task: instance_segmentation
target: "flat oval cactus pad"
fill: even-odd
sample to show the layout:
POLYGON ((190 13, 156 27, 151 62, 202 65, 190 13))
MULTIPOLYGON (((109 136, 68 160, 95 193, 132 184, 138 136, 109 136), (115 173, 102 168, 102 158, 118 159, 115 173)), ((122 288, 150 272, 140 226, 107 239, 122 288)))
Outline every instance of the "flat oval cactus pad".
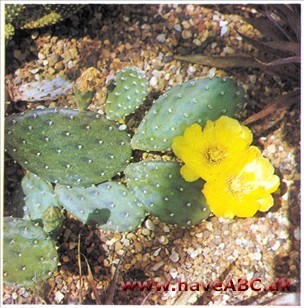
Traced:
POLYGON ((131 156, 130 138, 125 131, 120 131, 115 123, 106 119, 100 115, 89 111, 83 112, 71 109, 61 108, 30 111, 10 116, 6 119, 6 148, 9 154, 23 167, 47 181, 72 186, 87 186, 109 180, 126 166, 131 156))

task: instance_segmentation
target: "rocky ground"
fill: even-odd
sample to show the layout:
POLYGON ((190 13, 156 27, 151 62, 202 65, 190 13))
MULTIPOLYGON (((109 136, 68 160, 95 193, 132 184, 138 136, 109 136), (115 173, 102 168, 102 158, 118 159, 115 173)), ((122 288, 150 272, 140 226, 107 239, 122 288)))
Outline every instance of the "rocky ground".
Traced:
MULTIPOLYGON (((282 109, 261 120, 249 125, 255 136, 255 143, 272 162, 282 181, 280 190, 276 194, 276 204, 269 212, 246 219, 225 220, 212 217, 198 225, 190 228, 175 228, 160 222, 155 218, 149 216, 136 232, 110 234, 87 226, 67 216, 65 230, 58 244, 61 265, 42 290, 31 291, 21 288, 3 287, 3 304, 86 304, 105 303, 108 297, 107 291, 118 263, 122 259, 113 304, 176 304, 182 292, 138 291, 133 293, 121 291, 120 282, 131 280, 154 280, 160 282, 170 281, 173 286, 179 279, 190 282, 202 277, 207 281, 224 281, 229 278, 259 278, 266 284, 277 278, 290 278, 293 283, 293 292, 299 292, 300 276, 300 145, 300 102, 287 109, 282 109), (86 257, 92 270, 99 299, 94 294, 90 281, 87 277, 87 265, 83 259, 82 266, 83 274, 80 278, 77 258, 78 238, 80 234, 81 238, 80 250, 86 257)), ((261 37, 260 33, 242 19, 259 15, 254 7, 236 5, 211 6, 195 5, 87 5, 73 16, 56 25, 38 30, 17 31, 6 47, 6 82, 17 84, 62 75, 74 80, 88 67, 93 66, 101 71, 100 86, 89 109, 102 113, 106 94, 106 83, 118 70, 130 64, 144 70, 148 77, 150 92, 145 109, 167 88, 196 77, 230 76, 240 81, 246 91, 246 106, 239 118, 244 120, 267 105, 290 89, 290 84, 257 69, 222 69, 177 61, 174 56, 201 53, 209 55, 228 55, 236 52, 256 55, 258 51, 252 46, 244 42, 235 30, 252 37, 261 37)), ((257 304, 270 300, 271 303, 280 304, 279 293, 246 291, 237 293, 230 290, 224 292, 191 292, 183 303, 208 305, 219 304, 257 304)), ((16 187, 25 172, 7 156, 5 174, 5 215, 11 215, 10 203, 16 187)), ((42 105, 47 107, 64 106, 76 107, 68 94, 57 101, 5 103, 7 114, 35 108, 42 105)), ((159 155, 142 153, 136 154, 142 159, 160 159, 159 155)), ((288 299, 290 304, 299 305, 298 300, 291 295, 288 299)), ((138 122, 136 117, 134 123, 134 130, 138 122)))

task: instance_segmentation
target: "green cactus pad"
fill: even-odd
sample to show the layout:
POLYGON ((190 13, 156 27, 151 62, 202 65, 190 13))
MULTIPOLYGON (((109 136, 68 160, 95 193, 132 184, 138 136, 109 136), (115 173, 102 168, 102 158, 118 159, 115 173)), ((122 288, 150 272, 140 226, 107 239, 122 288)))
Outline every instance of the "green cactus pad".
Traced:
POLYGON ((10 285, 27 287, 47 279, 50 277, 57 267, 58 261, 57 252, 53 241, 49 239, 47 234, 39 226, 35 226, 33 222, 17 218, 11 218, 5 217, 3 221, 3 270, 4 282, 10 285))
POLYGON ((97 227, 101 229, 120 232, 123 231, 129 231, 137 228, 141 223, 145 217, 145 213, 143 208, 136 198, 124 185, 113 182, 107 182, 97 186, 84 188, 76 187, 70 188, 59 185, 56 186, 55 191, 62 206, 76 218, 83 222, 97 227))
POLYGON ((182 135, 187 127, 194 123, 198 123, 203 127, 207 120, 215 120, 224 114, 232 117, 235 113, 243 104, 244 92, 242 88, 238 86, 230 79, 213 78, 211 79, 197 79, 186 82, 171 89, 158 98, 141 123, 131 141, 131 146, 135 149, 157 151, 165 151, 170 150, 173 138, 178 135, 182 135))
POLYGON ((132 151, 129 138, 125 131, 120 131, 116 124, 93 112, 81 112, 70 109, 46 109, 42 110, 36 110, 9 116, 6 120, 6 148, 8 152, 18 163, 31 172, 36 174, 43 179, 51 182, 74 186, 87 186, 105 181, 124 169, 130 158, 132 151))
POLYGON ((106 111, 107 117, 113 120, 119 120, 125 117, 135 111, 143 102, 148 93, 147 89, 148 87, 148 82, 144 72, 136 67, 127 67, 122 70, 118 72, 113 83, 109 87, 107 96, 106 107, 106 111))
POLYGON ((125 169, 125 173, 128 187, 133 191, 138 199, 142 202, 145 209, 153 215, 159 218, 163 222, 180 226, 188 226, 197 224, 209 217, 210 212, 203 195, 201 191, 203 187, 203 181, 199 180, 193 183, 186 182, 180 175, 180 165, 175 162, 153 161, 143 161, 143 162, 131 164, 125 169))
POLYGON ((58 206, 49 206, 43 213, 42 222, 44 231, 50 234, 50 235, 53 239, 57 239, 61 236, 63 228, 64 216, 62 208, 58 206))
POLYGON ((52 185, 50 183, 43 180, 36 175, 28 172, 23 178, 21 183, 23 191, 25 195, 25 207, 24 209, 25 217, 37 222, 42 222, 45 210, 50 206, 60 207, 58 200, 54 193, 52 185))

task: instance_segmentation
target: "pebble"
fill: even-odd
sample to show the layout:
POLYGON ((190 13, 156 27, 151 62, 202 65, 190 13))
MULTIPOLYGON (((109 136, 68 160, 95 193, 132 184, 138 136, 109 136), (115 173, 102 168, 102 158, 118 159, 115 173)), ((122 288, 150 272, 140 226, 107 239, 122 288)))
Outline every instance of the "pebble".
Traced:
POLYGON ((153 87, 156 87, 158 83, 158 80, 154 75, 150 80, 149 84, 153 87))
POLYGON ((159 242, 163 244, 168 244, 169 241, 167 237, 163 235, 161 235, 158 239, 159 242))
POLYGON ((159 42, 164 43, 166 41, 166 37, 165 34, 161 34, 156 37, 156 38, 159 42))
POLYGON ((171 261, 175 263, 176 262, 178 262, 180 258, 178 253, 173 249, 172 250, 171 255, 169 257, 171 261))
MULTIPOLYGON (((178 45, 183 52, 192 53, 208 37, 216 36, 216 41, 207 46, 206 53, 213 55, 234 52, 250 52, 255 56, 255 50, 233 31, 228 29, 236 29, 253 37, 257 34, 236 15, 225 14, 203 6, 193 5, 182 6, 165 4, 159 7, 160 21, 155 22, 154 11, 150 14, 142 14, 141 19, 137 22, 132 8, 126 8, 132 12, 117 16, 132 16, 124 19, 124 32, 119 31, 120 23, 109 23, 108 19, 96 20, 96 13, 90 11, 94 28, 100 29, 101 35, 97 33, 93 40, 89 40, 91 28, 90 24, 80 29, 72 28, 71 37, 49 35, 49 40, 42 30, 36 31, 29 48, 38 60, 27 63, 28 69, 20 68, 19 80, 19 84, 44 77, 55 69, 54 74, 65 74, 68 68, 71 72, 71 80, 83 69, 93 64, 107 76, 116 72, 126 65, 132 64, 145 70, 150 80, 153 96, 189 77, 206 77, 222 73, 217 69, 174 60, 172 52, 178 45), (51 56, 56 53, 61 55, 57 62, 51 56), (139 33, 135 43, 131 36, 135 33, 139 33), (34 74, 29 70, 42 69, 34 74), (69 60, 74 64, 70 70, 69 65, 69 60), (44 60, 49 62, 43 67, 44 60), (164 38, 167 44, 161 43, 164 38), (191 66, 197 69, 193 72, 191 66)), ((135 233, 128 233, 125 239, 105 242, 113 237, 113 233, 105 233, 100 245, 105 251, 101 253, 96 266, 95 259, 96 246, 88 257, 91 266, 98 271, 103 268, 95 278, 99 289, 105 290, 107 285, 101 285, 102 281, 110 281, 113 259, 103 259, 113 252, 113 246, 121 248, 117 241, 124 247, 132 246, 134 252, 137 241, 142 247, 143 252, 134 255, 127 248, 123 263, 123 271, 135 268, 140 269, 154 279, 155 273, 151 273, 151 268, 157 265, 155 270, 160 270, 156 278, 160 281, 172 279, 192 280, 196 273, 203 271, 206 277, 218 279, 221 269, 235 261, 236 265, 231 268, 231 275, 243 275, 249 278, 251 273, 258 271, 261 278, 269 277, 274 274, 273 263, 278 252, 288 256, 288 261, 281 260, 286 268, 286 275, 290 269, 295 273, 298 268, 298 257, 295 253, 300 239, 300 228, 294 229, 286 212, 286 208, 292 203, 291 194, 286 194, 286 199, 281 207, 270 215, 248 219, 235 219, 229 223, 212 217, 190 230, 169 227, 161 223, 153 227, 146 223, 135 233), (172 262, 173 248, 180 259, 176 262, 172 262), (164 235, 166 244, 161 244, 157 239, 164 235), (294 238, 290 237, 288 231, 293 232, 294 238), (239 246, 235 243, 240 237, 239 246), (276 253, 270 253, 276 248, 276 253), (228 226, 225 230, 222 225, 228 226)), ((265 105, 281 93, 281 88, 287 89, 285 83, 279 86, 273 78, 251 72, 251 76, 241 69, 231 73, 233 78, 241 80, 248 91, 250 103, 240 118, 245 119, 247 115, 261 108, 257 103, 265 105)), ((284 139, 277 134, 274 138, 265 140, 265 148, 274 143, 276 151, 265 154, 279 163, 286 184, 293 185, 297 175, 294 155, 290 157, 284 154, 294 151, 286 138, 288 126, 295 127, 293 121, 289 121, 284 129, 284 139), (285 165, 285 159, 294 159, 289 165, 285 165), (283 171, 288 167, 289 173, 283 171)), ((59 270, 63 274, 65 286, 60 289, 63 299, 58 298, 60 303, 73 303, 72 296, 78 297, 78 293, 72 291, 72 281, 79 281, 79 276, 65 269, 69 264, 65 264, 59 270)), ((245 292, 236 296, 229 294, 212 295, 208 303, 234 305, 240 300, 247 299, 250 294, 245 292)), ((172 305, 179 294, 174 292, 163 301, 157 293, 146 298, 146 305, 172 305)), ((135 304, 142 300, 136 295, 116 294, 115 301, 119 304, 135 304)), ((66 256, 61 254, 61 260, 73 263, 76 267, 75 258, 76 247, 66 256)), ((90 287, 87 280, 82 287, 85 300, 92 301, 90 287)), ((65 106, 66 102, 64 98, 45 106, 49 107, 65 106)), ((18 61, 14 56, 24 61, 24 53, 11 54, 10 58, 12 63, 18 61)), ((264 120, 253 126, 259 136, 265 133, 261 128, 264 120)), ((298 114, 296 104, 289 116, 296 120, 298 114)), ((58 303, 54 298, 58 286, 52 291, 50 300, 52 304, 58 303)), ((96 101, 98 112, 102 113, 100 107, 104 98, 96 101)), ((162 159, 161 155, 156 156, 150 155, 150 159, 162 159)), ((75 234, 77 239, 79 226, 76 222, 75 234)), ((20 49, 17 43, 13 42, 16 51, 20 49)), ((32 294, 27 301, 32 304, 33 300, 32 294)), ((26 105, 33 109, 38 104, 26 105)), ((193 304, 197 303, 197 297, 193 297, 193 304)), ((13 300, 10 292, 7 301, 13 300)), ((240 13, 246 17, 247 10, 240 13)), ((106 87, 102 87, 102 92, 106 93, 106 87)), ((64 243, 68 243, 68 239, 64 236, 64 243)), ((59 24, 54 28, 62 29, 59 24)), ((4 291, 5 296, 10 291, 4 291)))
POLYGON ((299 241, 301 237, 300 229, 298 226, 294 231, 294 235, 295 239, 299 241))
POLYGON ((62 292, 58 291, 56 291, 55 294, 55 301, 59 304, 64 298, 64 294, 62 292))
POLYGON ((179 32, 183 31, 182 30, 182 28, 180 24, 176 24, 175 26, 174 24, 174 29, 179 32))
POLYGON ((152 268, 153 271, 157 271, 158 270, 164 265, 164 261, 159 261, 161 262, 156 263, 152 268))
POLYGON ((149 219, 147 219, 145 223, 146 228, 151 231, 154 231, 155 230, 155 226, 151 220, 149 219))
POLYGON ((183 30, 182 32, 182 36, 185 40, 188 39, 192 38, 192 32, 189 30, 183 30))

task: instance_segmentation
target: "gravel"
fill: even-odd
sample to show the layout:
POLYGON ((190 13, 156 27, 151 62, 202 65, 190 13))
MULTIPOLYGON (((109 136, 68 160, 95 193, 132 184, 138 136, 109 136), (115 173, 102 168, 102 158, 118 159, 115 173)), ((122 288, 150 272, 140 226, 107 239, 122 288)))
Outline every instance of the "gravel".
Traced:
MULTIPOLYGON (((263 150, 264 155, 271 160, 282 180, 281 188, 275 195, 276 205, 267 213, 259 214, 252 218, 229 221, 211 217, 205 222, 190 228, 176 228, 160 222, 156 218, 149 216, 139 229, 133 232, 117 234, 101 231, 84 225, 68 216, 64 233, 59 242, 60 265, 54 275, 39 292, 3 286, 3 304, 78 304, 80 295, 84 304, 95 304, 93 291, 87 277, 87 264, 82 262, 83 276, 81 285, 77 259, 77 235, 81 234, 81 251, 87 258, 93 273, 97 289, 102 299, 113 277, 116 265, 123 254, 114 300, 114 304, 141 304, 145 298, 145 304, 172 305, 180 296, 179 292, 124 292, 120 290, 120 283, 131 279, 140 281, 153 280, 161 282, 170 281, 172 285, 181 280, 191 282, 201 273, 206 281, 234 278, 260 278, 265 283, 280 277, 292 279, 293 283, 299 285, 300 274, 300 202, 298 193, 300 182, 300 129, 300 106, 296 105, 282 115, 280 111, 250 126, 256 136, 255 141, 263 150)), ((159 96, 164 90, 188 79, 217 75, 223 77, 232 76, 241 82, 247 91, 247 108, 240 116, 241 120, 260 110, 276 97, 283 94, 287 85, 258 70, 240 69, 223 70, 206 66, 181 62, 174 59, 174 55, 194 53, 211 36, 215 41, 205 46, 202 52, 212 55, 222 55, 236 52, 255 55, 257 51, 250 45, 243 42, 235 30, 254 38, 261 34, 244 21, 243 17, 257 16, 256 10, 238 4, 222 13, 219 6, 161 4, 147 5, 87 5, 72 18, 54 26, 23 33, 19 31, 6 47, 6 58, 7 68, 6 83, 11 86, 57 76, 65 76, 75 81, 86 68, 94 65, 101 73, 100 86, 89 109, 102 113, 106 96, 106 80, 127 65, 134 65, 145 71, 150 81, 148 103, 159 96)), ((229 290, 205 295, 202 291, 193 293, 187 302, 192 304, 233 305, 257 296, 256 292, 250 290, 236 293, 229 290)), ((5 162, 5 215, 11 215, 10 205, 14 191, 23 174, 23 170, 7 156, 5 162)), ((39 107, 64 106, 76 107, 68 94, 55 101, 7 103, 7 113, 18 112, 39 107)), ((164 157, 151 153, 142 153, 139 159, 174 159, 169 155, 164 157)), ((143 107, 132 120, 135 128, 147 108, 143 107)), ((275 293, 260 294, 259 301, 273 297, 275 293)))

